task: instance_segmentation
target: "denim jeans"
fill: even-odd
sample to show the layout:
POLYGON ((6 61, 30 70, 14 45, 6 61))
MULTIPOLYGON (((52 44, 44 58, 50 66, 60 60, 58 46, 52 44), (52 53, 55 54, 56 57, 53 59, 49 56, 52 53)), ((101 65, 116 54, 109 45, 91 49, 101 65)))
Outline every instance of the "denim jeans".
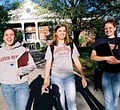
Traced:
POLYGON ((19 84, 2 84, 1 87, 2 93, 7 105, 8 105, 8 109, 11 110, 26 110, 26 106, 28 101, 29 95, 29 87, 27 82, 19 84))
POLYGON ((76 103, 75 98, 76 100, 76 93, 75 80, 75 76, 74 75, 70 75, 70 76, 63 78, 59 77, 51 76, 51 81, 52 85, 54 85, 58 86, 59 97, 58 97, 60 100, 61 105, 60 103, 61 107, 62 105, 62 110, 66 110, 65 105, 65 95, 66 97, 68 110, 77 110, 76 103))
POLYGON ((103 90, 104 100, 105 110, 118 110, 118 104, 120 89, 120 72, 118 73, 111 73, 105 72, 103 73, 102 82, 102 86, 103 90))

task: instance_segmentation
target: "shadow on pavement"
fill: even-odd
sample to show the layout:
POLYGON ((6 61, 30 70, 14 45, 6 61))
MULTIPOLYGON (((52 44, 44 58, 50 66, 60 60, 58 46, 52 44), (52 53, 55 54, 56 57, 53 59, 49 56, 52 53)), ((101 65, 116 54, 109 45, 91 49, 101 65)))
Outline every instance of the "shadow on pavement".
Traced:
POLYGON ((90 91, 88 88, 89 87, 84 88, 82 87, 82 83, 79 82, 81 82, 81 78, 79 76, 75 75, 76 87, 77 92, 80 92, 86 101, 89 106, 91 110, 104 110, 105 108, 104 107, 95 97, 90 91))
MULTIPOLYGON (((31 108, 33 108, 32 110, 53 110, 53 105, 55 109, 56 107, 56 110, 62 110, 61 107, 59 100, 60 96, 59 91, 58 93, 59 89, 56 85, 52 85, 52 88, 54 88, 52 92, 51 88, 49 91, 49 93, 45 93, 41 95, 41 90, 43 82, 43 79, 40 74, 36 79, 33 80, 29 86, 30 90, 30 96, 28 102, 27 109, 25 110, 31 110, 31 108), (53 96, 53 91, 56 94, 58 95, 54 96, 56 95, 53 96)), ((90 91, 88 88, 89 87, 83 88, 82 89, 81 79, 79 76, 75 75, 76 84, 76 88, 77 92, 80 92, 86 101, 89 106, 91 110, 104 110, 104 106, 98 101, 90 91)))

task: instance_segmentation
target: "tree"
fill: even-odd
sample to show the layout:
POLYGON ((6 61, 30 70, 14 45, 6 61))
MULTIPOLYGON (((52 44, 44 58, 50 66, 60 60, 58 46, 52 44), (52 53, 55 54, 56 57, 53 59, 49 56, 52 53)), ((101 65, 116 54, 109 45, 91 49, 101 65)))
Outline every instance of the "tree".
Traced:
POLYGON ((19 6, 20 2, 20 0, 11 0, 13 1, 9 0, 0 0, 1 4, 5 7, 3 8, 8 11, 12 9, 13 10, 14 10, 19 6))
POLYGON ((7 11, 5 10, 3 6, 0 6, 0 45, 2 42, 3 32, 4 28, 8 27, 7 26, 7 23, 6 23, 10 18, 8 15, 7 11))
POLYGON ((106 15, 110 15, 114 16, 117 20, 120 18, 119 10, 120 6, 120 2, 117 2, 117 0, 43 0, 45 1, 39 0, 34 0, 40 3, 39 4, 45 7, 49 7, 47 8, 52 11, 57 13, 58 14, 60 19, 71 19, 71 25, 74 35, 74 41, 77 45, 78 43, 78 37, 81 29, 84 28, 89 28, 87 29, 94 28, 96 32, 96 33, 99 36, 102 34, 98 32, 104 32, 101 29, 101 24, 103 24, 103 19, 106 15))
POLYGON ((3 41, 2 36, 3 38, 3 32, 4 28, 10 27, 11 26, 6 23, 10 20, 10 14, 9 16, 8 12, 10 9, 14 10, 15 9, 19 6, 19 2, 18 1, 11 3, 10 4, 10 0, 4 0, 6 1, 1 0, 1 2, 4 4, 0 5, 0 45, 3 41))

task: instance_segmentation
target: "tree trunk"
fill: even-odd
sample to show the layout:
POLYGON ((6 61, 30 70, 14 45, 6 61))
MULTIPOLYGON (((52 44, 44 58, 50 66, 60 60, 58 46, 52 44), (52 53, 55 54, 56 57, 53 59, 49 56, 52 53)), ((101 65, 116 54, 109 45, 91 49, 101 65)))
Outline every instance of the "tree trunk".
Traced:
POLYGON ((76 45, 77 47, 79 44, 79 43, 78 39, 80 31, 75 31, 73 32, 74 36, 74 42, 76 45))

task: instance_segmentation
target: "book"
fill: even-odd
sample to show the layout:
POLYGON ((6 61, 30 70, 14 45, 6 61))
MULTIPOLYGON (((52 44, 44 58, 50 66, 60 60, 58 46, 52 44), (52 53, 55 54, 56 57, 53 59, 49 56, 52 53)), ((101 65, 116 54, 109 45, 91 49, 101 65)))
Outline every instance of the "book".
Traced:
MULTIPOLYGON (((16 58, 17 68, 24 67, 22 66, 27 66, 28 65, 29 55, 28 57, 28 52, 26 51, 24 52, 16 58)), ((26 74, 22 75, 19 75, 19 78, 22 79, 22 77, 28 75, 26 74)))
POLYGON ((28 64, 28 60, 29 60, 28 56, 28 52, 26 51, 24 52, 16 58, 17 68, 19 68, 23 66, 27 66, 28 64))
POLYGON ((108 42, 101 44, 97 46, 96 47, 95 49, 98 56, 114 56, 114 55, 112 51, 108 42))

